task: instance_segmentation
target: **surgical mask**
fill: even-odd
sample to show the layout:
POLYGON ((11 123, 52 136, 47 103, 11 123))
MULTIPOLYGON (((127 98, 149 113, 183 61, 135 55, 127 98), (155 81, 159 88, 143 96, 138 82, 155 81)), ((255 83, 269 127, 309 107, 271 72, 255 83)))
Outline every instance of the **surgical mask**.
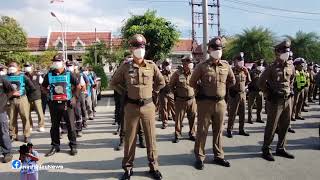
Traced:
POLYGON ((194 64, 193 63, 189 63, 188 66, 188 67, 191 71, 194 67, 194 64))
POLYGON ((168 71, 172 70, 171 69, 171 65, 169 65, 164 68, 168 71))
POLYGON ((145 49, 143 48, 138 48, 140 49, 135 49, 133 52, 133 54, 136 58, 141 59, 143 59, 145 55, 145 49))
POLYGON ((210 55, 213 59, 220 59, 222 56, 222 50, 214 50, 216 51, 212 51, 211 50, 210 55))
POLYGON ((12 73, 16 73, 17 71, 17 67, 9 67, 8 69, 8 73, 11 74, 12 73))
POLYGON ((87 71, 82 72, 86 75, 88 75, 90 73, 87 71))
POLYGON ((0 71, 0 76, 3 76, 7 74, 5 71, 0 71))
POLYGON ((32 71, 32 67, 30 65, 29 67, 25 67, 25 72, 31 72, 32 71))
POLYGON ((290 58, 289 57, 290 53, 288 52, 284 53, 283 53, 280 55, 280 59, 285 62, 286 61, 290 58))
POLYGON ((265 68, 264 66, 258 66, 257 69, 258 70, 262 72, 266 69, 265 68))
POLYGON ((55 69, 59 69, 63 68, 63 62, 61 61, 54 61, 52 67, 55 69))
POLYGON ((244 61, 238 61, 237 64, 237 66, 242 67, 244 67, 244 61))
POLYGON ((71 72, 74 72, 74 66, 68 66, 67 69, 68 70, 71 72))

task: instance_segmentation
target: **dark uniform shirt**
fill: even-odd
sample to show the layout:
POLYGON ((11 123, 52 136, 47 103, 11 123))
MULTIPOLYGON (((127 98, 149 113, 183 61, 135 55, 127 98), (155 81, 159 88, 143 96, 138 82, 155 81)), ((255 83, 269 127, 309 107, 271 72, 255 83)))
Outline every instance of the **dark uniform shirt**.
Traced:
POLYGON ((5 112, 6 106, 8 98, 7 99, 7 94, 14 91, 14 89, 10 82, 9 81, 4 78, 6 77, 0 76, 0 113, 1 113, 5 112))
POLYGON ((34 86, 35 86, 35 91, 29 92, 31 91, 27 91, 27 95, 29 100, 32 101, 36 100, 41 99, 41 86, 39 82, 40 75, 35 74, 25 73, 26 76, 32 81, 34 86))

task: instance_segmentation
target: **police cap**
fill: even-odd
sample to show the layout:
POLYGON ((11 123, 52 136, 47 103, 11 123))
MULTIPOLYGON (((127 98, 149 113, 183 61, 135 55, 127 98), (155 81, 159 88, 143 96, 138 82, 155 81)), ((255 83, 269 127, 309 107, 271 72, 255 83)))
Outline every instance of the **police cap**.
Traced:
POLYGON ((214 48, 212 49, 218 50, 222 49, 223 45, 222 43, 222 39, 220 37, 216 37, 212 39, 211 39, 208 44, 209 49, 210 48, 214 48))
POLYGON ((290 40, 285 40, 283 41, 274 47, 276 52, 282 53, 289 52, 290 52, 291 42, 290 40))
POLYGON ((129 43, 131 47, 142 48, 144 48, 146 44, 146 40, 144 36, 141 34, 136 34, 130 38, 129 43))

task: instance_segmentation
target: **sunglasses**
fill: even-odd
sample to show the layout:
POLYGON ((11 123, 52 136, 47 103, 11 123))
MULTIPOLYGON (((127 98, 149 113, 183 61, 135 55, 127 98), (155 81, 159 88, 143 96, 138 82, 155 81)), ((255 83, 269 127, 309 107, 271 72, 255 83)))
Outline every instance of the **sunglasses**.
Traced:
POLYGON ((145 46, 145 44, 144 43, 134 42, 136 43, 132 43, 131 46, 135 48, 144 48, 145 46))

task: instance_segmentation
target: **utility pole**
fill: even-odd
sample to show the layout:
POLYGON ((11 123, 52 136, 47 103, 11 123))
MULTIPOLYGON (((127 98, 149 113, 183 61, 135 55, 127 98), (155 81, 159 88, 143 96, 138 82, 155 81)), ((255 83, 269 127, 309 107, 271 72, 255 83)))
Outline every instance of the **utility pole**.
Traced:
POLYGON ((207 43, 203 43, 203 51, 205 55, 207 51, 206 45, 210 38, 214 37, 215 36, 221 36, 220 25, 220 9, 219 11, 220 4, 219 0, 191 0, 190 2, 192 13, 192 39, 193 45, 198 45, 198 41, 202 41, 207 43), (207 4, 204 7, 203 4, 207 4), (203 34, 203 36, 202 36, 198 34, 203 34), (208 8, 203 8, 206 6, 208 8), (205 37, 207 37, 206 41, 205 37), (212 28, 215 27, 217 28, 212 28))
POLYGON ((95 61, 95 65, 97 65, 97 54, 96 50, 97 42, 97 36, 96 27, 95 29, 95 35, 94 48, 94 55, 95 61))
POLYGON ((202 6, 203 10, 202 9, 203 17, 203 53, 204 59, 207 59, 207 48, 208 38, 209 40, 208 35, 208 2, 207 0, 203 0, 202 2, 202 6))

